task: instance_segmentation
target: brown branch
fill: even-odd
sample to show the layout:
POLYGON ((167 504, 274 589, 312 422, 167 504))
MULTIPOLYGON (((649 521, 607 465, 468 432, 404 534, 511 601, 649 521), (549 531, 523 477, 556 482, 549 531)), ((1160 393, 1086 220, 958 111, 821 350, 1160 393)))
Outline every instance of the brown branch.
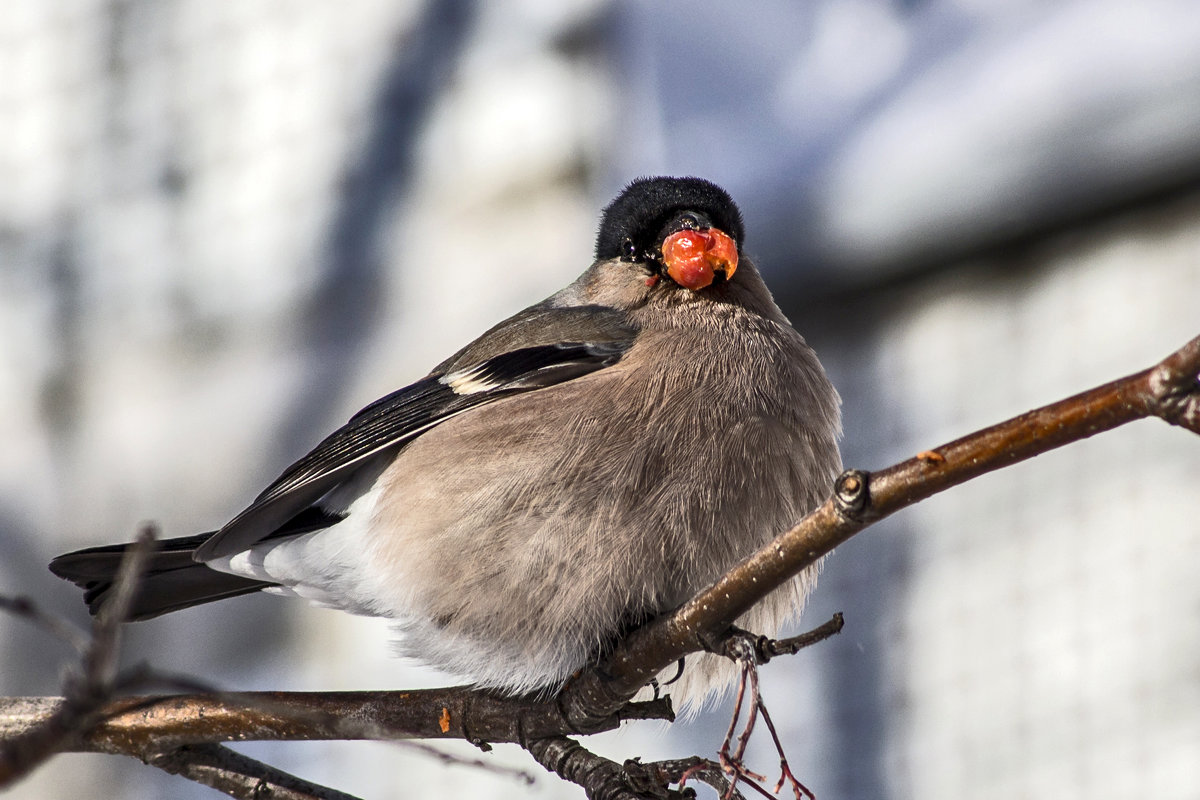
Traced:
POLYGON ((205 744, 183 747, 147 757, 144 762, 167 772, 210 787, 236 798, 283 800, 359 800, 355 796, 312 783, 216 744, 205 744))
POLYGON ((721 766, 718 762, 698 757, 656 762, 652 765, 664 779, 676 784, 679 790, 683 790, 686 784, 693 779, 711 786, 723 800, 745 800, 744 795, 727 779, 721 766))
POLYGON ((722 638, 736 619, 780 585, 861 530, 900 510, 965 481, 1136 420, 1153 416, 1200 434, 1200 340, 1199 336, 1151 368, 981 430, 878 472, 846 471, 837 480, 833 496, 788 531, 738 565, 674 613, 635 631, 620 644, 602 670, 588 672, 564 691, 562 701, 570 719, 585 723, 591 715, 608 713, 669 664, 722 638))
POLYGON ((748 769, 743 758, 760 715, 768 729, 780 761, 780 777, 773 791, 776 796, 785 783, 791 786, 796 800, 814 800, 813 794, 793 773, 761 692, 758 667, 774 656, 794 653, 840 632, 844 617, 839 613, 823 625, 802 635, 779 641, 756 635, 734 627, 715 652, 734 661, 739 667, 740 675, 730 722, 718 752, 720 769, 732 779, 722 798, 726 800, 733 795, 736 784, 741 781, 768 798, 773 795, 759 784, 766 778, 748 769), (750 695, 749 709, 735 750, 730 752, 747 691, 750 695))
MULTIPOLYGON (((440 689, 405 691, 299 692, 238 692, 119 698, 103 707, 102 718, 68 744, 72 751, 141 754, 206 743, 253 740, 278 741, 437 739, 463 739, 480 745, 499 742, 520 742, 569 732, 586 734, 615 729, 624 721, 638 719, 673 719, 668 699, 631 704, 586 730, 569 730, 555 702, 503 697, 463 686, 440 689)), ((29 697, 0 700, 0 741, 5 741, 43 723, 61 703, 61 698, 29 697)))
MULTIPOLYGON (((103 709, 112 697, 116 680, 121 626, 127 617, 133 594, 154 545, 155 534, 152 528, 145 527, 122 560, 115 582, 116 590, 113 602, 95 619, 91 639, 83 649, 80 668, 67 674, 64 683, 64 697, 57 700, 44 716, 11 735, 0 737, 0 788, 10 785, 57 752, 68 748, 78 731, 89 729, 103 714, 103 709)), ((23 614, 39 622, 44 615, 26 608, 23 614)), ((65 630, 62 626, 50 625, 46 629, 60 636, 65 630)))
POLYGON ((809 647, 841 632, 844 626, 844 617, 842 612, 836 612, 830 620, 815 629, 793 637, 777 640, 762 637, 757 644, 757 658, 760 665, 768 662, 771 658, 782 655, 794 655, 802 649, 809 647))
POLYGON ((584 787, 589 800, 643 800, 657 796, 652 794, 640 794, 626 784, 622 765, 591 752, 575 741, 565 737, 549 737, 532 741, 525 747, 538 763, 564 780, 584 787))
POLYGON ((737 661, 748 651, 752 651, 755 661, 759 665, 767 664, 772 658, 783 655, 793 655, 804 649, 840 633, 844 626, 844 616, 842 612, 837 612, 826 622, 814 629, 792 637, 777 640, 732 626, 718 639, 705 646, 708 651, 737 661))
MULTIPOLYGON (((125 555, 114 579, 114 599, 94 621, 91 637, 86 637, 65 622, 40 611, 29 600, 0 598, 0 609, 10 611, 73 645, 81 657, 80 665, 64 677, 64 697, 15 704, 13 712, 0 718, 5 735, 0 736, 0 788, 9 786, 59 751, 74 749, 77 742, 105 718, 118 693, 151 683, 195 687, 199 682, 158 674, 142 665, 124 673, 118 672, 120 636, 148 558, 155 546, 156 532, 152 526, 145 526, 125 555)), ((142 750, 116 749, 111 752, 139 757, 147 764, 222 791, 234 797, 257 800, 268 795, 283 800, 356 800, 352 796, 312 783, 215 744, 203 744, 166 750, 148 747, 142 750)))
POLYGON ((697 757, 659 762, 643 763, 635 759, 619 764, 589 751, 577 742, 564 736, 531 741, 526 748, 545 769, 584 788, 590 800, 680 800, 694 796, 694 792, 682 788, 690 778, 709 784, 729 800, 745 800, 724 776, 719 764, 697 757), (680 785, 676 790, 669 787, 672 783, 680 785))
MULTIPOLYGON (((555 699, 504 698, 464 687, 416 692, 262 693, 168 696, 114 701, 96 712, 97 721, 80 734, 74 726, 52 743, 52 751, 79 749, 153 757, 188 745, 251 739, 408 738, 462 738, 476 743, 519 742, 554 770, 605 785, 612 767, 579 754, 563 736, 609 730, 629 718, 670 718, 669 703, 627 705, 629 699, 654 676, 684 656, 723 641, 734 621, 770 592, 854 534, 894 512, 975 477, 1150 415, 1200 434, 1200 336, 1152 368, 972 434, 875 473, 848 471, 837 480, 833 497, 767 546, 755 553, 678 610, 635 631, 616 648, 601 669, 586 670, 555 699)), ((62 700, 12 697, 0 702, 0 766, 6 763, 13 736, 23 739, 62 715, 62 700)), ((97 674, 103 674, 110 664, 101 652, 94 658, 97 674)))

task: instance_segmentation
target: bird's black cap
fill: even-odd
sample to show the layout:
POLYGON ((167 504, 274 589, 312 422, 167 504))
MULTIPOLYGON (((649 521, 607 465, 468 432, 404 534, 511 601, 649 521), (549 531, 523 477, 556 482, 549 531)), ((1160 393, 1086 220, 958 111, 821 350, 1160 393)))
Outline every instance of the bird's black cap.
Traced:
POLYGON ((607 259, 630 255, 630 243, 638 256, 660 245, 654 240, 675 215, 687 211, 702 212, 717 227, 733 239, 741 247, 745 234, 740 210, 726 191, 710 181, 693 177, 650 177, 633 180, 604 210, 597 238, 595 255, 597 259, 607 259))

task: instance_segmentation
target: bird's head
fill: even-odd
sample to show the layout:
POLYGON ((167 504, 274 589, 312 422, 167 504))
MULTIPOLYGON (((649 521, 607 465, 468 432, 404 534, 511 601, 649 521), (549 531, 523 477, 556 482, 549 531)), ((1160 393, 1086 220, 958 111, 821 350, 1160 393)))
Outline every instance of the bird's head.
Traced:
POLYGON ((653 286, 663 275, 682 287, 695 291, 730 280, 737 269, 744 232, 740 211, 728 194, 714 183, 698 178, 653 177, 634 180, 604 211, 596 243, 596 258, 600 260, 617 259, 642 265, 647 271, 647 284, 653 286))

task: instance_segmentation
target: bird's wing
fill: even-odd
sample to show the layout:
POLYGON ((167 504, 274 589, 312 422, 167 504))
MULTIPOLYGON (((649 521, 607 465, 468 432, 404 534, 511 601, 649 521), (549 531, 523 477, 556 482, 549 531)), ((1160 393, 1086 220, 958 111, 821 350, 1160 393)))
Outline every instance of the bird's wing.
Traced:
MULTIPOLYGON (((480 361, 460 366, 468 358, 451 359, 449 371, 434 373, 367 406, 288 469, 247 508, 197 549, 195 559, 205 561, 239 552, 268 537, 377 458, 388 457, 428 429, 453 416, 513 394, 531 391, 567 381, 615 364, 632 344, 634 333, 627 325, 620 329, 609 325, 602 341, 560 341, 504 351, 480 361)), ((567 321, 566 330, 579 328, 575 315, 585 313, 583 309, 555 310, 567 321)), ((485 349, 487 337, 497 335, 490 330, 474 347, 485 349)), ((539 327, 543 339, 556 326, 539 327)))

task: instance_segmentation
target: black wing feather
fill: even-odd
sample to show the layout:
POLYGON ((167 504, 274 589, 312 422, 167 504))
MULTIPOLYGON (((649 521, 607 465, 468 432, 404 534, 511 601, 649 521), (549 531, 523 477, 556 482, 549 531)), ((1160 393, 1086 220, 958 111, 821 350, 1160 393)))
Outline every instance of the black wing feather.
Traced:
POLYGON ((197 549, 195 559, 203 561, 237 553, 264 539, 378 457, 390 456, 428 429, 459 413, 516 393, 534 390, 576 378, 615 363, 632 344, 632 339, 620 341, 553 343, 503 352, 476 365, 440 375, 434 374, 368 405, 288 469, 247 508, 197 549))

